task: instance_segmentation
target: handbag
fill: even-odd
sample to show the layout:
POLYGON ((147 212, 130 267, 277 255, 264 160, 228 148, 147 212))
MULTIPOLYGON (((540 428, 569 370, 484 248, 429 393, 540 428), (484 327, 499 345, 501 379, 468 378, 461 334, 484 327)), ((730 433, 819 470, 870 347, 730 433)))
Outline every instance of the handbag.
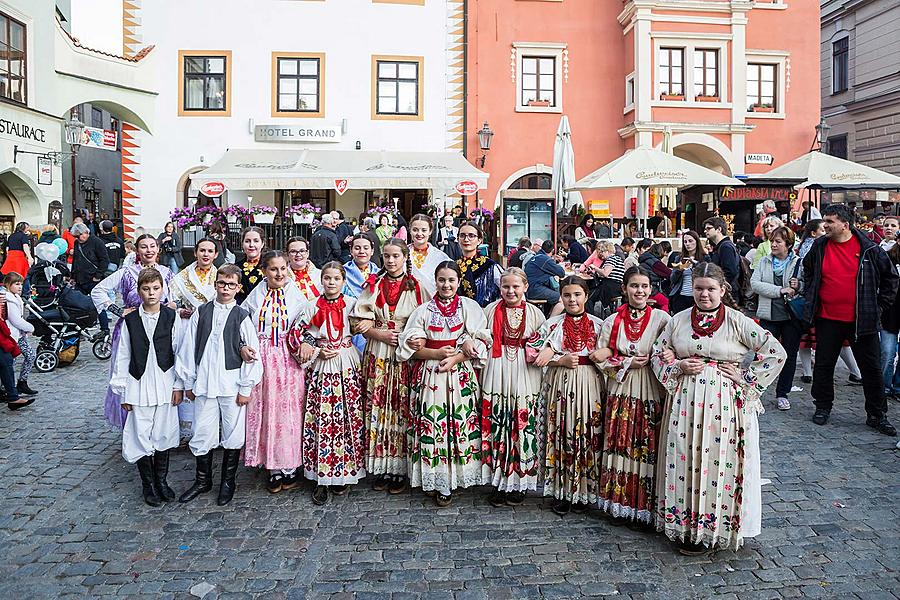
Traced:
MULTIPOLYGON (((787 301, 788 308, 793 317, 802 322, 804 321, 804 316, 806 300, 802 293, 798 293, 791 299, 787 301)), ((802 261, 798 259, 793 270, 792 278, 797 278, 800 266, 802 261)))

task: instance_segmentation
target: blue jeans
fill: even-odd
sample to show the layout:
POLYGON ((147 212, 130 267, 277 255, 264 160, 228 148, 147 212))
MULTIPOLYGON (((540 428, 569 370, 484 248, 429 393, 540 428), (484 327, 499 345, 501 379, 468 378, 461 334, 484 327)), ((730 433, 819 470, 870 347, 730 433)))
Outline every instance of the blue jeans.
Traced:
POLYGON ((885 389, 885 394, 896 394, 900 395, 900 363, 895 367, 894 361, 897 357, 898 351, 898 333, 893 333, 883 330, 880 333, 881 361, 882 372, 885 389))
POLYGON ((15 373, 14 362, 14 358, 10 353, 0 350, 0 382, 5 391, 6 397, 6 401, 17 401, 19 398, 15 373))

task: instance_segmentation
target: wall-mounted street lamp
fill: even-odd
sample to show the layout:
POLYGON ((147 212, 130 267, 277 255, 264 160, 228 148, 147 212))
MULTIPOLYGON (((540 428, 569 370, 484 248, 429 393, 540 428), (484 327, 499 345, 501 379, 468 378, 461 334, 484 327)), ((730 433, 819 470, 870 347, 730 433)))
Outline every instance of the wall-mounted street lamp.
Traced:
POLYGON ((65 129, 66 141, 70 148, 70 152, 38 152, 19 150, 17 144, 14 148, 14 165, 17 161, 17 156, 21 154, 30 155, 35 155, 52 160, 55 165, 59 166, 64 158, 77 155, 80 148, 82 139, 85 129, 85 125, 76 119, 70 119, 65 122, 65 129))
POLYGON ((480 148, 482 152, 480 159, 480 167, 483 168, 486 160, 486 154, 490 149, 492 138, 494 133, 490 128, 487 122, 485 121, 482 128, 476 132, 478 136, 480 148))
POLYGON ((828 133, 832 127, 827 124, 825 117, 821 117, 820 122, 815 126, 816 134, 816 139, 817 149, 824 152, 828 137, 828 133))

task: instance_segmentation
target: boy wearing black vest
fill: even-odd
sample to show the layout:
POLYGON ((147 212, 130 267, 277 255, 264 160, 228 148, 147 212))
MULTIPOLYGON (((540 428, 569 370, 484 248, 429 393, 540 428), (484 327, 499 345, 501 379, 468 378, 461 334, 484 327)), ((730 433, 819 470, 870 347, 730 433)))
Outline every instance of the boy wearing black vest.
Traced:
POLYGON ((213 450, 221 445, 224 449, 221 480, 217 504, 221 506, 230 503, 235 491, 235 479, 241 451, 245 441, 245 414, 251 391, 262 377, 262 363, 256 359, 259 349, 258 337, 248 311, 236 304, 235 297, 240 288, 242 270, 234 265, 224 265, 218 269, 215 282, 216 299, 201 306, 190 318, 177 359, 177 371, 184 384, 188 398, 194 401, 194 430, 189 446, 196 459, 196 477, 194 485, 180 496, 179 502, 188 502, 212 489, 213 450))
POLYGON ((179 424, 177 406, 182 401, 182 386, 176 374, 175 366, 179 334, 175 331, 179 321, 175 310, 161 304, 164 293, 163 279, 159 271, 150 267, 140 273, 137 283, 142 305, 125 316, 116 360, 111 374, 110 387, 121 396, 123 408, 128 412, 123 430, 122 453, 126 461, 137 464, 141 480, 144 501, 151 506, 157 507, 176 498, 166 481, 169 464, 169 450, 179 445, 179 424))

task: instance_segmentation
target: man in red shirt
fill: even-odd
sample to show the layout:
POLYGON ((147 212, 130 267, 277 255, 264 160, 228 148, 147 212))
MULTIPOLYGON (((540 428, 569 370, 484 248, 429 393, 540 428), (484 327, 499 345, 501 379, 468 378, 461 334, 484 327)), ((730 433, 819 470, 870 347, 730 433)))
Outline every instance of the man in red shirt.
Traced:
POLYGON ((816 359, 811 394, 815 400, 816 410, 812 420, 820 426, 828 422, 834 399, 834 368, 843 342, 848 340, 862 374, 868 425, 885 435, 896 436, 896 430, 886 417, 887 405, 882 378, 879 333, 881 326, 880 314, 894 303, 900 279, 894 266, 883 249, 854 227, 856 214, 844 204, 831 204, 823 210, 825 234, 814 242, 803 263, 804 296, 806 300, 803 320, 816 327, 816 359))

